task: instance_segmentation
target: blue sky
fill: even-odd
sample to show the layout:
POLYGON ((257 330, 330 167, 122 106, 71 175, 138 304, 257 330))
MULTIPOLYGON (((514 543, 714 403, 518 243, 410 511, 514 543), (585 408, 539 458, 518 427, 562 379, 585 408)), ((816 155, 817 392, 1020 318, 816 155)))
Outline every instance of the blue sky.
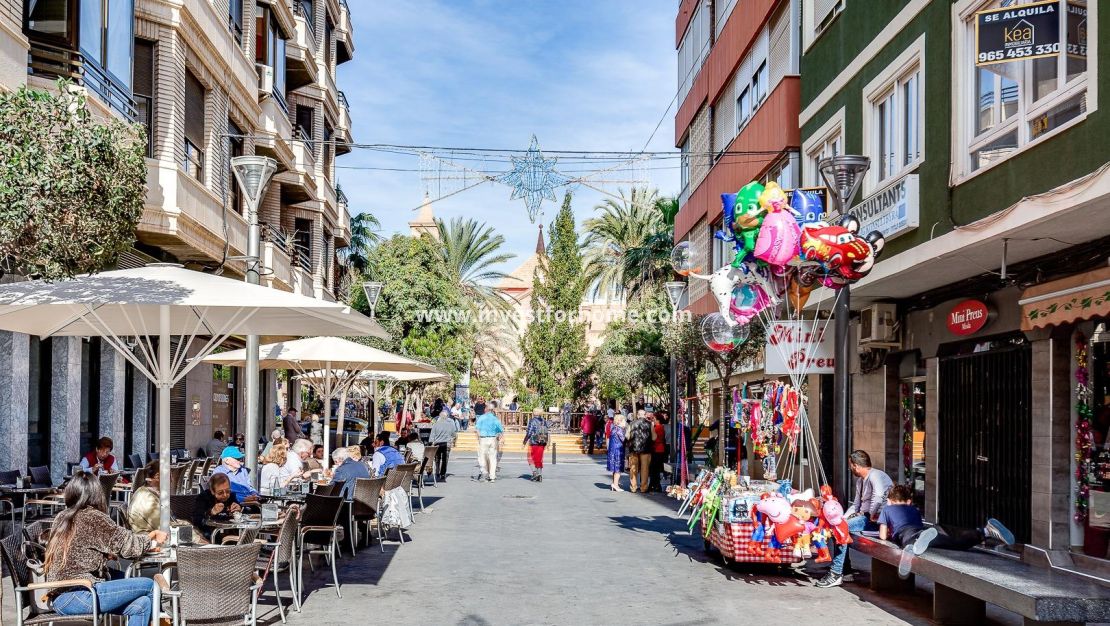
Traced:
MULTIPOLYGON (((354 142, 365 143, 526 149, 533 133, 546 150, 641 150, 675 95, 674 0, 351 0, 355 47, 355 59, 338 67, 338 83, 350 102, 354 142)), ((363 168, 420 169, 419 157, 357 149, 337 159, 338 179, 349 199, 352 214, 368 210, 381 220, 385 235, 406 231, 425 190, 420 171, 382 171, 363 168)), ((510 201, 511 187, 485 184, 433 204, 436 217, 470 216, 494 226, 518 258, 508 264, 506 272, 534 250, 537 227, 529 221, 523 201, 510 201)), ((678 193, 679 176, 676 160, 652 163, 650 170, 614 172, 609 180, 647 179, 664 194, 678 193)), ((584 187, 577 187, 573 207, 580 223, 605 196, 584 187)), ((649 150, 673 150, 673 108, 649 145, 649 150)), ((462 181, 432 181, 432 198, 456 188, 462 181)), ((547 202, 542 222, 549 224, 559 207, 547 202)), ((596 166, 564 163, 564 169, 577 171, 596 166)), ((612 183, 603 187, 614 194, 622 184, 612 183)), ((508 164, 485 164, 486 169, 509 168, 508 164)))

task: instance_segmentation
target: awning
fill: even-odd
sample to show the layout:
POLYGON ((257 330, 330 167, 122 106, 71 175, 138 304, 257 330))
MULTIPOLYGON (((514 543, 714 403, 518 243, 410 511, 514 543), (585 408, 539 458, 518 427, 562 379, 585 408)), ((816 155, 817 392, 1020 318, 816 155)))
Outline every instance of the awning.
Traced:
POLYGON ((1050 326, 1081 321, 1103 316, 1110 316, 1110 267, 1106 267, 1084 273, 1031 287, 1025 291, 1019 301, 1022 317, 1022 330, 1027 331, 1050 326))

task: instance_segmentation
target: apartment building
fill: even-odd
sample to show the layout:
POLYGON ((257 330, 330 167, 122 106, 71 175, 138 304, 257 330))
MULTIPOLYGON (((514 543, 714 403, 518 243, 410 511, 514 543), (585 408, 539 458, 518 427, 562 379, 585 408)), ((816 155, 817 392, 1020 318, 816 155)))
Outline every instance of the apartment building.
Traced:
POLYGON ((1107 557, 1108 533, 1083 517, 1088 488, 1091 513, 1104 514, 1110 485, 1094 467, 1110 458, 1105 446, 1110 405, 1108 357, 1110 214, 1110 117, 1097 95, 1107 92, 1107 73, 1099 74, 1099 43, 1107 41, 1107 19, 1099 20, 1100 3, 1083 1, 913 0, 898 3, 845 0, 803 0, 801 112, 803 184, 818 184, 817 160, 840 153, 867 155, 872 161, 852 210, 868 229, 883 230, 888 246, 873 272, 852 288, 852 308, 860 313, 858 355, 852 364, 852 447, 865 449, 897 481, 911 485, 929 521, 973 526, 988 515, 1004 519, 1022 542, 1053 550, 1073 550, 1076 559, 1107 557), (985 32, 1028 18, 1036 20, 1038 42, 1029 49, 991 50, 985 32), (1079 407, 1086 402, 1093 412, 1091 452, 1075 448, 1086 429, 1079 407), (1091 395, 1077 394, 1080 361, 1091 370, 1091 395))
MULTIPOLYGON (((349 6, 343 0, 1 0, 0 13, 0 88, 12 89, 24 84, 50 90, 58 76, 72 79, 88 91, 90 105, 100 114, 143 123, 147 132, 147 198, 133 250, 119 259, 122 267, 154 261, 175 262, 197 270, 241 277, 247 245, 245 207, 229 167, 232 156, 255 154, 273 157, 280 167, 262 202, 264 285, 319 298, 337 298, 336 249, 348 245, 350 225, 347 200, 335 182, 335 157, 350 151, 351 125, 348 105, 334 78, 336 66, 353 58, 354 45, 349 6)), ((15 389, 0 405, 1 464, 13 467, 50 464, 56 476, 101 434, 114 437, 117 454, 150 450, 151 389, 123 358, 94 338, 37 338, 4 333, 0 340, 0 373, 15 389)), ((243 431, 244 390, 237 387, 238 371, 200 366, 173 390, 173 447, 196 449, 218 428, 231 432, 243 431)), ((273 423, 275 373, 264 371, 261 410, 268 423, 273 423)))

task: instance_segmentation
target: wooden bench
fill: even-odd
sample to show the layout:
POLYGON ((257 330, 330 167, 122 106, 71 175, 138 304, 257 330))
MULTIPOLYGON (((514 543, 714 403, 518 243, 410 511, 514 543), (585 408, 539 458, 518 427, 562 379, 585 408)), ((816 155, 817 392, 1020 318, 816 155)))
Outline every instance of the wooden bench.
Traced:
POLYGON ((1021 615, 1026 624, 1049 624, 1068 625, 1110 621, 1110 589, 1093 580, 1058 569, 1033 566, 1018 558, 976 550, 966 552, 936 549, 914 557, 910 578, 904 581, 898 577, 897 567, 903 551, 896 544, 853 533, 852 548, 871 557, 871 588, 878 591, 913 590, 913 575, 919 575, 934 582, 933 619, 941 624, 977 624, 985 622, 985 603, 990 603, 1021 615))

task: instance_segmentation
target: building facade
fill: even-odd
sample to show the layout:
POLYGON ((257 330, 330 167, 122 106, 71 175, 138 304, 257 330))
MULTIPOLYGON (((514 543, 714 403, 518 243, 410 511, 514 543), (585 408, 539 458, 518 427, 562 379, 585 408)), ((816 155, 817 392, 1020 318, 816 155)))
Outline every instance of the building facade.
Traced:
MULTIPOLYGON (((231 157, 254 154, 269 156, 278 161, 278 171, 261 204, 263 284, 329 301, 338 298, 336 250, 349 243, 350 219, 346 198, 335 182, 335 157, 349 151, 351 122, 347 103, 335 80, 335 66, 351 59, 354 51, 350 12, 345 0, 228 0, 171 2, 160 0, 1 0, 0 9, 0 87, 10 90, 24 84, 50 90, 58 77, 68 78, 85 88, 96 113, 142 123, 147 131, 147 197, 133 250, 119 258, 121 268, 159 260, 241 279, 247 239, 246 208, 230 170, 231 157)), ((116 453, 149 452, 153 446, 150 427, 152 389, 121 356, 95 338, 40 338, 4 332, 0 344, 0 377, 11 383, 0 405, 0 464, 12 468, 49 464, 56 478, 96 438, 104 434, 116 440, 116 453)), ((237 387, 238 371, 201 365, 174 389, 172 447, 197 450, 217 428, 230 432, 244 431, 244 390, 237 387)), ((263 372, 262 417, 272 424, 276 393, 276 372, 263 372)))
POLYGON ((1105 15, 1100 23, 1098 3, 1069 0, 1037 4, 991 0, 913 0, 893 4, 847 0, 804 0, 801 24, 801 183, 819 185, 818 159, 843 153, 867 155, 872 161, 852 210, 863 223, 863 229, 884 231, 887 246, 873 272, 850 290, 858 348, 852 367, 851 446, 863 449, 898 482, 911 484, 928 520, 974 527, 989 515, 1005 520, 1023 543, 1106 558, 1108 533, 1080 514, 1086 501, 1105 514, 1102 474, 1094 476, 1074 442, 1085 433, 1079 404, 1092 405, 1093 469, 1106 441, 1110 400, 1106 384, 1107 252, 1110 238, 1110 148, 1100 138, 1110 133, 1110 116, 1097 100, 1107 87, 1107 74, 1098 72, 1099 43, 1107 41, 1105 15), (1027 9, 1057 14, 1048 44, 1031 60, 997 58, 977 47, 976 26, 982 12, 996 11, 1000 19, 1020 19, 1027 9), (1076 394, 1076 370, 1088 351, 1095 392, 1088 401, 1076 394), (1090 499, 1076 477, 1089 484, 1090 499))

